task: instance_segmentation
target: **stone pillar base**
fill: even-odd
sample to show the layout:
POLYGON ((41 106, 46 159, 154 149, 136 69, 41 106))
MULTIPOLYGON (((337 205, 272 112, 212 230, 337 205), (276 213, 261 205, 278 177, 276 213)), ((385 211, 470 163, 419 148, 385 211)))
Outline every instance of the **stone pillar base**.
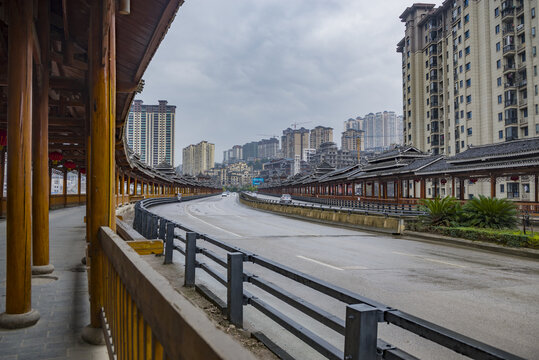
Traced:
POLYGON ((105 340, 102 328, 98 328, 92 327, 90 324, 82 329, 82 333, 81 335, 83 340, 88 343, 92 345, 105 345, 105 340))
POLYGON ((32 309, 29 312, 21 314, 12 314, 4 313, 0 314, 0 328, 11 329, 15 329, 24 328, 32 326, 37 323, 40 318, 40 315, 38 311, 32 309))
POLYGON ((49 274, 53 272, 54 271, 54 267, 52 264, 49 264, 45 265, 41 265, 33 266, 31 267, 32 273, 32 275, 40 275, 49 274))

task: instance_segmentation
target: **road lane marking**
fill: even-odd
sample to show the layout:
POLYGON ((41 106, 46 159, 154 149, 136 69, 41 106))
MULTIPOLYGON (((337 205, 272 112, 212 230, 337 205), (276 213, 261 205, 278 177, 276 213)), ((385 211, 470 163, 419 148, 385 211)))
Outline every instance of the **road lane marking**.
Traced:
POLYGON ((210 223, 203 220, 195 216, 189 211, 188 207, 186 207, 186 214, 191 217, 210 226, 237 237, 242 237, 242 236, 227 230, 210 223))
POLYGON ((440 260, 434 259, 413 254, 406 253, 394 251, 392 251, 392 253, 405 256, 420 258, 421 259, 432 262, 457 267, 463 268, 467 268, 467 266, 462 265, 440 260))
POLYGON ((364 266, 360 266, 358 265, 356 266, 346 266, 342 267, 342 269, 347 270, 368 270, 368 268, 364 266))
POLYGON ((326 263, 313 259, 299 255, 297 255, 297 257, 305 260, 310 261, 314 263, 331 268, 335 270, 344 271, 344 269, 326 263))

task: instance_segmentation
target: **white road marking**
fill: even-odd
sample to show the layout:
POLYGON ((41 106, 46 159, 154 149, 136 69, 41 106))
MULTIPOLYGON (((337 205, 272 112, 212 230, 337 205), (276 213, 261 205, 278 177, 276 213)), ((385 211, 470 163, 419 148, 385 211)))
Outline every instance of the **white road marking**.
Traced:
POLYGON ((318 264, 335 270, 344 271, 344 269, 339 267, 334 266, 320 261, 306 257, 299 255, 297 255, 297 257, 305 260, 313 262, 318 264))
POLYGON ((467 266, 462 265, 444 261, 425 257, 418 255, 406 253, 394 251, 391 251, 395 254, 412 257, 416 257, 424 260, 436 263, 438 263, 451 266, 463 268, 467 268, 467 266))
POLYGON ((359 266, 359 265, 357 266, 346 266, 342 267, 342 269, 347 270, 368 270, 368 268, 364 266, 359 266))
POLYGON ((187 215, 197 220, 206 224, 219 230, 230 234, 237 237, 242 237, 242 236, 227 230, 210 223, 203 220, 195 216, 189 211, 188 207, 185 208, 187 215))

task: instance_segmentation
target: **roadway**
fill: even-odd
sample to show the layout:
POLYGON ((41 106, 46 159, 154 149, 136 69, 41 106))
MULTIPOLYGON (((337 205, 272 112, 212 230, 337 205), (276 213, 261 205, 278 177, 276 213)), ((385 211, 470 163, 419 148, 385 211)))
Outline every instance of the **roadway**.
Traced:
MULTIPOLYGON (((388 305, 526 358, 537 359, 539 348, 537 337, 539 330, 539 262, 533 260, 462 247, 347 229, 293 219, 252 209, 239 203, 237 194, 226 198, 214 197, 188 202, 165 205, 151 208, 156 213, 179 222, 198 232, 207 234, 388 305)), ((459 359, 463 357, 390 325, 380 324, 379 337, 421 358, 436 359, 459 359)), ((259 328, 297 358, 311 359, 318 358, 317 354, 283 332, 268 319, 264 319, 256 310, 246 307, 246 328, 259 328)), ((345 305, 288 280, 246 264, 246 268, 344 319, 345 305)), ((335 345, 342 347, 342 337, 294 311, 273 298, 270 303, 335 345)), ((205 283, 223 297, 224 288, 197 271, 197 280, 205 283)), ((258 296, 263 293, 245 284, 247 288, 258 296)), ((206 243, 198 245, 209 247, 206 243)))

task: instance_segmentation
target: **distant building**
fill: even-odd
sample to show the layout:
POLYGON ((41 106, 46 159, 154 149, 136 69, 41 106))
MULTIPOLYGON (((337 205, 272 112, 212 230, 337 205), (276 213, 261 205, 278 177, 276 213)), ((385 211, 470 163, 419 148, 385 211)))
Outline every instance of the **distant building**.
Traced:
POLYGON ((243 147, 240 145, 234 145, 231 149, 225 150, 223 154, 223 163, 225 164, 237 162, 243 160, 243 147))
POLYGON ((344 121, 344 131, 349 130, 363 130, 363 120, 362 118, 358 116, 356 119, 351 118, 346 121, 344 121))
POLYGON ((253 161, 257 159, 258 159, 258 150, 259 142, 252 141, 254 142, 245 143, 242 148, 242 159, 246 161, 253 161))
POLYGON ((362 152, 365 148, 364 142, 362 138, 363 132, 358 130, 352 129, 348 129, 342 133, 341 140, 341 146, 342 150, 353 151, 357 151, 358 147, 358 142, 360 145, 360 149, 362 152))
POLYGON ((208 170, 214 167, 214 159, 215 145, 206 141, 202 141, 195 145, 190 145, 182 150, 183 155, 182 168, 183 174, 195 176, 199 174, 204 173, 208 170))
POLYGON ((262 139, 262 140, 258 142, 258 155, 260 159, 274 159, 278 157, 279 149, 279 140, 276 138, 271 138, 269 139, 262 139))
POLYGON ((301 157, 303 153, 303 149, 310 148, 309 130, 303 127, 300 129, 294 129, 288 128, 283 130, 283 134, 281 138, 281 151, 284 158, 294 159, 296 154, 301 157))
POLYGON ((379 151, 387 149, 394 145, 399 145, 403 143, 402 130, 402 117, 397 115, 392 111, 385 111, 374 114, 372 113, 367 114, 363 119, 364 143, 365 142, 364 150, 375 150, 379 151))
POLYGON ((337 146, 334 142, 328 142, 322 144, 316 152, 311 158, 311 165, 315 166, 324 162, 328 164, 337 169, 342 168, 356 164, 357 160, 352 152, 348 150, 339 150, 337 146))
POLYGON ((322 143, 329 142, 333 142, 333 128, 321 126, 318 126, 310 131, 310 148, 314 149, 318 149, 322 143))
POLYGON ((176 106, 168 105, 166 100, 159 100, 159 105, 144 105, 142 100, 135 100, 131 106, 126 127, 126 133, 128 146, 138 155, 143 162, 153 167, 164 162, 172 166, 174 163, 174 138, 175 112, 176 106))

